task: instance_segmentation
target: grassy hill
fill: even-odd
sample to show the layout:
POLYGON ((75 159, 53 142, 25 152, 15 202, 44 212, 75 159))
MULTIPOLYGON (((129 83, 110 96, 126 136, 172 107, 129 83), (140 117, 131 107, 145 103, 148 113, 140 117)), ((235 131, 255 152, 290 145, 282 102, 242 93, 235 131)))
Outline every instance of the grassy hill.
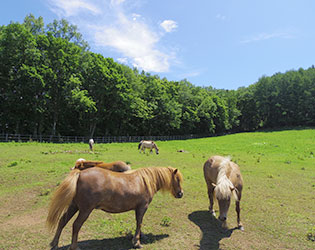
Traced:
MULTIPOLYGON (((314 249, 315 245, 315 130, 311 129, 270 132, 243 133, 211 138, 177 141, 157 142, 161 154, 139 154, 136 143, 95 144, 95 154, 89 153, 87 144, 0 143, 0 249, 49 249, 48 245, 54 235, 46 230, 45 225, 49 200, 53 191, 69 172, 76 159, 81 158, 106 161, 122 160, 131 164, 132 168, 155 166, 170 166, 178 168, 184 174, 184 198, 175 200, 170 194, 157 193, 144 218, 142 230, 147 237, 143 242, 144 249, 179 249, 314 249), (237 226, 234 201, 231 205, 228 217, 229 231, 223 233, 207 211, 209 204, 202 168, 205 161, 214 154, 229 156, 239 164, 244 180, 244 189, 241 204, 241 218, 246 231, 233 230, 237 226)), ((133 211, 121 214, 109 214, 95 209, 82 228, 79 235, 79 248, 84 249, 132 249, 131 236, 135 230, 135 216, 133 211)), ((59 245, 66 249, 71 241, 72 219, 64 230, 59 245)))

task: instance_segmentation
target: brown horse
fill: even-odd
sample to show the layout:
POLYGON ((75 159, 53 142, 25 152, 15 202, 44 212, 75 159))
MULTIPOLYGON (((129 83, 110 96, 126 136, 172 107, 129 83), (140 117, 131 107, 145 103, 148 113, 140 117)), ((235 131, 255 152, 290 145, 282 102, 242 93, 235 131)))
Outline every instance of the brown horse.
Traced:
POLYGON ((232 193, 236 201, 236 207, 238 228, 244 231, 244 229, 240 220, 240 203, 243 185, 243 180, 240 171, 239 166, 231 161, 227 158, 220 156, 213 156, 206 161, 204 165, 204 175, 208 190, 208 194, 210 202, 209 210, 215 217, 215 213, 213 209, 213 200, 214 194, 218 201, 220 214, 219 219, 222 223, 223 228, 227 227, 226 221, 228 211, 230 204, 232 193))
POLYGON ((122 173, 114 172, 98 168, 89 168, 82 171, 78 169, 72 170, 68 176, 60 185, 55 192, 51 201, 47 218, 47 226, 52 230, 58 225, 54 238, 50 244, 53 249, 57 249, 60 236, 63 228, 78 210, 79 214, 73 224, 72 241, 70 249, 77 249, 78 233, 82 225, 91 213, 93 209, 101 209, 106 212, 113 213, 120 213, 132 210, 135 210, 137 224, 135 234, 132 241, 134 247, 141 248, 140 239, 141 228, 143 217, 155 193, 160 190, 167 190, 171 192, 175 198, 181 198, 184 194, 181 186, 182 180, 182 176, 179 170, 171 167, 152 167, 128 171, 122 173))
POLYGON ((83 170, 87 168, 96 167, 106 169, 117 172, 124 172, 132 169, 131 168, 131 167, 124 162, 122 161, 118 161, 107 163, 105 163, 101 161, 88 161, 84 159, 81 158, 76 161, 75 166, 71 168, 71 170, 76 169, 83 170))

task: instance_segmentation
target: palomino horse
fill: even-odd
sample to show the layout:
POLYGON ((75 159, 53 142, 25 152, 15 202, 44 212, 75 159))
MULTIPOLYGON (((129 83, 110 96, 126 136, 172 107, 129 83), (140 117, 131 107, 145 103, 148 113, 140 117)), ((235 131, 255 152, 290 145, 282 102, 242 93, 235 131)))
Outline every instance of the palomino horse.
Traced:
POLYGON ((93 209, 101 209, 106 212, 113 213, 120 213, 132 210, 135 210, 137 224, 135 234, 132 241, 134 247, 141 248, 140 240, 141 228, 143 217, 155 193, 160 190, 167 190, 172 193, 175 198, 181 198, 184 194, 181 186, 182 180, 182 176, 179 170, 171 167, 155 167, 133 170, 121 173, 106 170, 95 167, 82 170, 74 169, 59 186, 53 196, 50 205, 47 220, 47 226, 52 230, 58 225, 54 238, 50 244, 53 249, 57 249, 60 236, 63 228, 78 210, 79 214, 73 224, 72 241, 70 249, 77 249, 78 233, 82 225, 91 213, 93 209))
POLYGON ((140 142, 138 146, 138 151, 140 148, 140 154, 142 150, 144 154, 145 153, 145 149, 148 148, 150 149, 150 153, 152 153, 152 150, 154 147, 156 154, 159 154, 159 150, 155 142, 153 141, 148 141, 144 140, 140 141, 140 142))
POLYGON ((107 163, 105 163, 101 161, 88 161, 82 158, 81 158, 76 161, 75 166, 71 168, 71 170, 76 169, 83 170, 87 168, 96 167, 106 169, 117 172, 124 172, 132 169, 131 168, 131 167, 124 162, 122 161, 118 161, 107 163))
POLYGON ((240 220, 240 204, 241 196, 243 185, 243 180, 240 171, 239 166, 228 159, 221 156, 213 156, 206 161, 204 165, 204 175, 208 190, 208 194, 210 202, 209 210, 215 217, 215 213, 213 209, 213 200, 214 194, 218 201, 220 214, 219 219, 222 223, 223 228, 228 227, 226 221, 232 193, 236 201, 236 207, 238 228, 244 231, 244 229, 240 220))

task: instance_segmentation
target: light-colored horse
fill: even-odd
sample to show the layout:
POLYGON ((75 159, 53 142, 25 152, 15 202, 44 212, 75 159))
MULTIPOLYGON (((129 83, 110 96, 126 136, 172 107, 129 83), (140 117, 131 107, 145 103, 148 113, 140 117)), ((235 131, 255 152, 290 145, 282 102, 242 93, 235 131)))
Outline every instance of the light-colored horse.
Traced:
POLYGON ((87 168, 96 167, 97 167, 110 170, 116 172, 124 172, 132 169, 131 168, 131 167, 124 162, 122 161, 116 161, 108 163, 107 163, 100 161, 88 161, 82 158, 81 158, 76 161, 75 166, 71 168, 71 170, 76 169, 83 170, 87 168))
POLYGON ((95 140, 91 139, 89 141, 89 147, 91 151, 94 151, 93 147, 94 145, 94 141, 95 140))
POLYGON ((140 142, 138 146, 138 151, 140 148, 140 154, 141 152, 145 153, 145 149, 147 148, 151 150, 150 151, 151 154, 154 147, 156 154, 159 154, 159 150, 155 142, 153 141, 149 141, 144 140, 140 141, 140 142))
POLYGON ((244 230, 244 229, 240 220, 240 203, 243 185, 243 180, 241 175, 239 166, 233 162, 227 157, 217 156, 213 156, 205 162, 203 170, 204 170, 204 175, 208 190, 208 195, 210 202, 209 210, 215 217, 215 213, 213 207, 214 193, 219 205, 219 213, 220 211, 219 219, 222 223, 222 227, 226 228, 227 224, 226 222, 228 210, 230 205, 231 197, 234 196, 236 203, 237 221, 239 229, 244 230))

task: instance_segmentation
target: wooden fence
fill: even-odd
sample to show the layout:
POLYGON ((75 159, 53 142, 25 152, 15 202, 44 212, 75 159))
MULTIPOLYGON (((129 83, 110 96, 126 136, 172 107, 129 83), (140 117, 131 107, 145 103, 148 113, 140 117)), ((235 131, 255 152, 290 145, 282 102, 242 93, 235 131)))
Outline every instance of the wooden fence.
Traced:
MULTIPOLYGON (((41 135, 35 135, 37 136, 32 135, 10 134, 0 134, 0 142, 30 142, 34 141, 38 142, 55 143, 88 143, 90 137, 84 136, 63 136, 41 135)), ((184 135, 162 136, 103 136, 93 137, 94 143, 113 143, 134 142, 138 142, 142 140, 166 141, 171 140, 184 140, 197 138, 210 137, 203 135, 196 135, 190 134, 192 135, 184 135)))

